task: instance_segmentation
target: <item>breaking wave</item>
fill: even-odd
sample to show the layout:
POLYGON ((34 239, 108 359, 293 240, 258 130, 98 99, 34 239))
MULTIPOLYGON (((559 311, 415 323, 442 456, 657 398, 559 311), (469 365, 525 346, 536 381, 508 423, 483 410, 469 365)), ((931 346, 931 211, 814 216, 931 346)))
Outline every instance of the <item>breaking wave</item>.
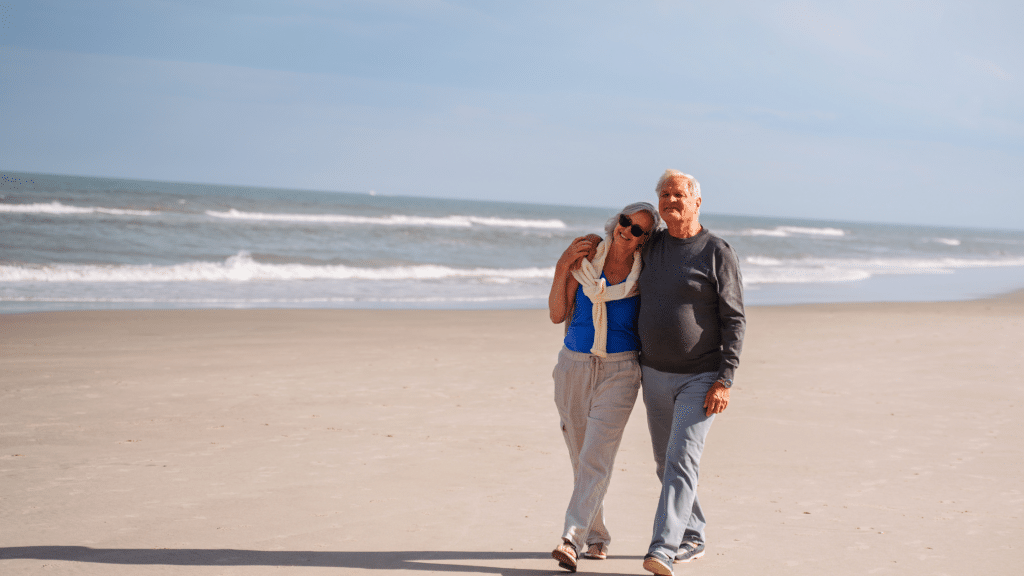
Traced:
POLYGON ((556 229, 566 228, 565 222, 557 219, 540 220, 454 215, 439 217, 404 215, 372 216, 364 216, 333 214, 292 214, 245 212, 232 209, 226 211, 205 211, 208 216, 225 219, 272 222, 295 222, 333 224, 352 224, 398 226, 418 226, 471 227, 475 225, 486 226, 556 229))
POLYGON ((842 282, 863 280, 878 275, 917 274, 947 274, 959 269, 1007 267, 1024 267, 1024 258, 990 259, 966 259, 946 258, 924 259, 877 258, 871 259, 834 259, 812 258, 788 259, 755 256, 744 259, 742 269, 744 282, 748 284, 775 283, 842 282))
POLYGON ((30 264, 0 265, 0 282, 236 282, 259 281, 326 280, 419 280, 474 279, 484 282, 507 283, 519 280, 550 279, 555 271, 553 267, 542 268, 538 267, 513 269, 489 268, 474 268, 462 269, 439 265, 416 265, 375 268, 366 268, 337 265, 269 264, 257 262, 246 252, 240 252, 221 262, 191 262, 166 266, 146 265, 93 265, 59 264, 35 265, 30 264))
POLYGON ((153 211, 143 210, 122 209, 99 207, 87 207, 69 206, 56 201, 48 203, 18 204, 10 204, 0 203, 0 212, 15 213, 27 213, 61 215, 84 214, 97 214, 143 216, 154 215, 153 211))
POLYGON ((845 230, 834 228, 819 228, 788 226, 779 226, 769 229, 764 229, 756 228, 746 229, 736 232, 728 232, 727 234, 742 236, 764 236, 777 237, 810 236, 841 237, 846 235, 845 230))

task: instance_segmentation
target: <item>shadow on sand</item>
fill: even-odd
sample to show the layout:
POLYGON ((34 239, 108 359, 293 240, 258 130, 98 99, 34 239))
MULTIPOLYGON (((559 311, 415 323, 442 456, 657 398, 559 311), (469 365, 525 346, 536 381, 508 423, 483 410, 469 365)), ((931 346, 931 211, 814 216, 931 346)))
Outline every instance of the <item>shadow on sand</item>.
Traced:
POLYGON ((416 551, 374 552, 318 551, 273 551, 218 549, 99 549, 79 546, 27 546, 23 547, 0 547, 0 560, 48 560, 105 564, 196 566, 275 566, 348 568, 386 570, 424 570, 455 573, 462 572, 491 573, 507 576, 535 576, 568 573, 553 566, 543 570, 514 568, 475 564, 471 561, 483 561, 489 564, 506 560, 514 561, 544 559, 553 561, 548 554, 535 552, 462 552, 416 551))

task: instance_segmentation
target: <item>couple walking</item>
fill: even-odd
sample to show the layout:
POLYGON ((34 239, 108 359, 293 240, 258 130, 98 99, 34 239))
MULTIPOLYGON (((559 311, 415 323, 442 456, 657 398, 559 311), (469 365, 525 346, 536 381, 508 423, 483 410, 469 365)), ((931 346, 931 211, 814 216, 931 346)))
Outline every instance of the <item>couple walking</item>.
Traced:
POLYGON ((739 264, 733 248, 699 224, 700 185, 691 175, 668 169, 657 184, 658 208, 644 202, 629 205, 606 223, 604 240, 593 235, 575 239, 558 261, 549 298, 550 320, 567 324, 565 341, 553 373, 555 400, 574 472, 574 488, 566 514, 562 541, 551 554, 563 568, 575 573, 579 557, 606 559, 610 537, 603 521, 603 503, 622 433, 642 385, 657 472, 662 484, 651 543, 642 566, 659 576, 671 576, 673 562, 686 562, 703 556, 705 519, 697 497, 699 463, 706 436, 715 415, 726 408, 741 348, 745 325, 739 264))

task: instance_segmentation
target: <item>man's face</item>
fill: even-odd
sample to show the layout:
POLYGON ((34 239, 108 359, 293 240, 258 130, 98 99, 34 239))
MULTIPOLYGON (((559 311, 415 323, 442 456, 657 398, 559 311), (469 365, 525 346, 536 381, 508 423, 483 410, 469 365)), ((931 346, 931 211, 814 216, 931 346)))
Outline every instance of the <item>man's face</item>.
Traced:
POLYGON ((672 178, 666 181, 659 194, 659 214, 669 227, 680 224, 687 225, 696 220, 699 207, 701 203, 701 198, 695 197, 693 193, 689 191, 686 180, 679 178, 672 178))

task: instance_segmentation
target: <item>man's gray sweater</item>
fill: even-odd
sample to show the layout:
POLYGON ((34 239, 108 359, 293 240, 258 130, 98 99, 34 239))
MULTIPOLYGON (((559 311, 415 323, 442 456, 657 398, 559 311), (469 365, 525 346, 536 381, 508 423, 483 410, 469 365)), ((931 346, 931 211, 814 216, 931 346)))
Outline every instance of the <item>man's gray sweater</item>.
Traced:
POLYGON ((673 237, 664 230, 655 231, 643 248, 643 269, 639 281, 641 301, 638 324, 642 349, 640 363, 663 372, 690 374, 716 371, 719 377, 732 379, 738 365, 745 328, 742 284, 737 255, 728 243, 711 233, 706 228, 691 238, 682 239, 673 237))

